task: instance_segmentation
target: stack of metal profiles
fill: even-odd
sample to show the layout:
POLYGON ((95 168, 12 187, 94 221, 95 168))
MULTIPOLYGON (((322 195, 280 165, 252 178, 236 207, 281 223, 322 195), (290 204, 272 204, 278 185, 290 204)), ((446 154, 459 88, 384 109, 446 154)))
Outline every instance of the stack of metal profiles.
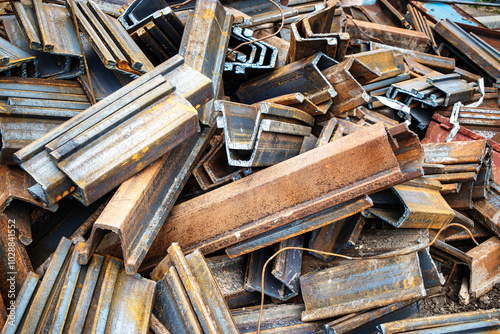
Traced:
POLYGON ((28 275, 16 299, 16 316, 13 324, 5 327, 5 333, 34 333, 41 331, 70 332, 68 333, 86 332, 101 333, 113 331, 118 333, 132 333, 145 332, 149 327, 149 323, 155 292, 155 282, 138 276, 127 275, 122 268, 122 262, 108 256, 94 255, 91 262, 87 265, 83 266, 77 263, 78 245, 73 245, 70 240, 62 238, 50 262, 43 275, 38 275, 32 272, 28 275))
POLYGON ((179 53, 184 26, 166 2, 162 0, 149 1, 143 0, 133 0, 118 20, 134 40, 155 64, 160 63, 179 53))
POLYGON ((43 136, 67 120, 90 106, 87 96, 77 82, 62 80, 53 80, 30 78, 0 77, 0 136, 1 140, 0 157, 1 164, 15 164, 12 154, 43 136))
POLYGON ((147 74, 142 76, 59 127, 31 145, 16 153, 17 160, 25 170, 37 181, 37 185, 31 188, 32 194, 47 203, 54 203, 76 190, 78 199, 85 203, 91 203, 131 176, 143 169, 168 151, 199 131, 196 109, 192 105, 204 105, 212 95, 211 81, 203 75, 184 64, 182 57, 176 56, 147 74), (109 145, 117 145, 113 150, 109 145), (132 142, 135 148, 130 150, 132 142), (85 161, 94 161, 90 165, 85 161))
POLYGON ((137 76, 152 70, 154 66, 142 52, 119 22, 115 19, 104 13, 94 1, 76 1, 74 7, 67 8, 73 10, 81 30, 105 66, 106 68, 128 74, 132 74, 137 76))
POLYGON ((217 101, 215 106, 216 110, 222 113, 217 122, 219 128, 224 128, 226 150, 229 165, 241 167, 255 167, 270 166, 299 154, 304 137, 309 135, 314 121, 313 117, 298 109, 271 103, 263 102, 252 105, 245 105, 231 102, 217 101), (284 146, 287 150, 281 150, 284 146))
POLYGON ((415 101, 432 107, 443 106, 450 106, 459 101, 472 99, 474 92, 475 83, 471 83, 463 80, 461 75, 454 73, 444 75, 438 72, 432 72, 424 76, 392 84, 386 94, 387 98, 400 100, 404 103, 409 106, 415 101), (401 97, 397 95, 402 94, 401 97))
MULTIPOLYGON (((224 79, 230 82, 239 82, 250 79, 264 73, 271 71, 275 68, 278 54, 278 50, 274 47, 264 42, 257 41, 250 44, 245 45, 237 50, 235 55, 230 55, 235 58, 230 61, 226 60, 224 64, 224 79)), ((256 39, 252 37, 253 30, 237 27, 232 27, 231 37, 229 41, 229 51, 242 43, 255 41, 256 39)))
POLYGON ((39 52, 32 53, 39 59, 40 72, 40 76, 60 79, 77 77, 84 72, 83 55, 79 45, 78 39, 71 16, 64 6, 52 3, 47 3, 40 0, 35 0, 30 4, 25 4, 19 1, 13 1, 12 5, 17 19, 17 23, 11 20, 4 23, 9 39, 19 47, 28 53, 32 54, 31 50, 39 52), (22 41, 18 41, 21 36, 21 31, 29 49, 26 49, 26 44, 22 41), (47 53, 55 56, 41 56, 41 53, 47 53))
POLYGON ((443 184, 441 191, 449 205, 453 208, 459 210, 468 209, 472 209, 473 204, 473 200, 481 199, 485 198, 490 187, 490 183, 492 179, 492 150, 490 144, 485 140, 478 140, 474 141, 466 142, 431 143, 423 145, 426 167, 425 178, 436 180, 443 184))

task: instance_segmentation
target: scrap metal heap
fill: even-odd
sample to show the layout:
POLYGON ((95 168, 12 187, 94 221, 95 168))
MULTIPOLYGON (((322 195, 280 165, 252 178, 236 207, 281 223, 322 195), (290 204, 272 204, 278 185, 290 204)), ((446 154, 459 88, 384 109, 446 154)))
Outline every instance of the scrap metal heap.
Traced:
POLYGON ((428 2, 305 0, 132 0, 13 0, 1 6, 0 57, 0 333, 386 333, 500 333, 500 308, 424 317, 419 306, 461 281, 457 294, 463 304, 487 294, 500 282, 500 35, 450 3, 438 11, 428 2))

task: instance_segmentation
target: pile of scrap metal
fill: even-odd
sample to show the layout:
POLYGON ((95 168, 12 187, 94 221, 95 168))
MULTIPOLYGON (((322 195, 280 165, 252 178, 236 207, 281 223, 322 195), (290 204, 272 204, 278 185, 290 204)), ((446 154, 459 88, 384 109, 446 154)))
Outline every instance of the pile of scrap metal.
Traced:
POLYGON ((453 5, 444 4, 445 11, 461 13, 454 16, 427 2, 306 0, 109 0, 13 0, 0 6, 0 327, 3 333, 383 333, 500 332, 500 309, 423 317, 420 306, 459 283, 456 295, 464 305, 495 290, 500 281, 500 33, 484 26, 453 5))

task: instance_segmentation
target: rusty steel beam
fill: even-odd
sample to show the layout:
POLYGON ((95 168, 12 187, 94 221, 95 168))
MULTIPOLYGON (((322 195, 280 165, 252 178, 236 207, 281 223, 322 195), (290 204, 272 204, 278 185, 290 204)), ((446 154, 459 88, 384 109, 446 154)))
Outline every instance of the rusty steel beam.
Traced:
MULTIPOLYGON (((25 311, 19 314, 19 320, 17 324, 23 333, 34 333, 39 331, 56 332, 81 332, 85 329, 97 333, 147 333, 149 328, 149 319, 151 312, 155 282, 137 276, 126 275, 124 271, 120 269, 121 263, 109 257, 95 256, 88 266, 80 266, 77 262, 77 253, 75 249, 78 245, 73 246, 69 240, 63 238, 52 258, 38 288, 33 292, 31 299, 23 293, 19 295, 16 303, 25 305, 30 302, 25 311), (70 317, 70 313, 76 316, 70 317)), ((33 289, 38 277, 31 276, 26 284, 33 289)))
POLYGON ((250 292, 244 289, 245 272, 247 263, 247 256, 241 256, 231 259, 226 255, 219 255, 221 256, 210 257, 206 259, 208 265, 213 274, 222 293, 230 309, 233 309, 246 306, 258 301, 260 297, 259 293, 250 292))
POLYGON ((494 183, 488 192, 488 196, 484 199, 478 199, 473 202, 473 209, 469 212, 472 217, 477 220, 498 236, 500 236, 500 215, 498 214, 500 207, 500 195, 498 187, 494 183))
MULTIPOLYGON (((313 321, 351 313, 388 305, 393 303, 422 297, 426 295, 417 254, 397 255, 398 251, 391 253, 397 256, 384 259, 376 259, 351 262, 318 272, 305 275, 301 277, 301 289, 306 309, 302 314, 302 321, 313 321)), ((407 252, 413 248, 405 248, 407 252)))
MULTIPOLYGON (((302 259, 302 250, 288 250, 280 253, 273 261, 272 264, 267 266, 264 276, 264 293, 268 296, 283 301, 293 298, 299 294, 299 281, 302 259)), ((255 251, 250 254, 248 259, 245 277, 245 289, 252 292, 256 291, 261 293, 262 275, 262 270, 265 262, 276 252, 274 245, 266 248, 255 251)), ((303 236, 297 236, 281 242, 278 247, 280 249, 288 246, 295 247, 303 247, 303 236)))
POLYGON ((280 96, 279 96, 265 100, 264 102, 274 103, 292 107, 303 111, 307 113, 312 116, 323 115, 328 111, 321 108, 308 99, 303 94, 299 93, 292 93, 280 96))
POLYGON ((389 318, 394 318, 389 321, 394 321, 412 317, 419 314, 419 310, 418 303, 412 300, 392 304, 390 305, 357 314, 354 316, 348 315, 323 325, 326 334, 341 334, 348 333, 352 331, 362 331, 368 327, 373 328, 377 324, 388 322, 389 318))
MULTIPOLYGON (((496 142, 488 139, 474 132, 463 126, 460 126, 457 133, 451 142, 460 141, 469 141, 473 140, 478 141, 487 139, 493 150, 493 155, 492 172, 496 183, 500 182, 500 175, 499 171, 500 165, 500 145, 496 142)), ((453 127, 448 118, 436 113, 432 116, 432 120, 426 133, 426 137, 421 141, 424 143, 435 143, 444 142, 449 136, 449 134, 453 127)))
POLYGON ((332 99, 333 105, 329 108, 335 117, 369 102, 370 101, 370 97, 365 91, 361 85, 353 76, 350 72, 354 63, 356 58, 352 57, 338 64, 328 68, 322 71, 323 74, 338 94, 332 99))
MULTIPOLYGON (((352 248, 342 250, 341 254, 355 257, 366 256, 374 256, 389 252, 395 251, 405 247, 411 247, 420 243, 426 243, 430 242, 429 233, 427 229, 400 229, 396 230, 378 230, 364 231, 360 234, 356 243, 352 248)), ((431 256, 428 247, 417 252, 419 260, 420 269, 425 287, 428 293, 437 287, 442 286, 445 282, 444 278, 431 256)))
MULTIPOLYGON (((230 36, 233 17, 231 14, 227 13, 218 0, 201 0, 196 2, 193 17, 188 19, 181 43, 179 54, 184 57, 186 64, 209 78, 212 82, 213 98, 217 97, 222 78, 223 68, 230 36)), ((212 126, 216 115, 213 108, 213 100, 210 100, 206 105, 202 106, 194 105, 198 110, 199 119, 203 125, 212 126)))
POLYGON ((366 40, 368 38, 376 39, 383 44, 394 46, 421 52, 425 52, 429 39, 426 34, 421 32, 398 28, 357 20, 347 20, 346 32, 348 32, 352 39, 366 40))
POLYGON ((470 266, 469 290, 473 298, 478 298, 493 288, 495 284, 500 283, 500 239, 496 236, 494 236, 474 248, 468 252, 466 254, 472 258, 472 263, 470 266))
MULTIPOLYGON (((300 316, 304 309, 304 304, 278 304, 264 305, 262 316, 261 333, 266 334, 289 333, 321 333, 323 321, 308 323, 302 322, 300 316)), ((259 306, 253 306, 231 311, 233 316, 241 334, 252 334, 257 332, 259 313, 259 306)))
POLYGON ((13 200, 18 200, 39 206, 52 211, 56 210, 58 206, 47 206, 42 202, 32 197, 28 190, 30 183, 29 175, 16 166, 0 166, 0 183, 1 187, 0 196, 0 212, 3 212, 13 200))
POLYGON ((306 233, 330 224, 338 222, 364 210, 368 208, 373 204, 371 200, 367 195, 363 197, 351 200, 341 204, 336 205, 309 216, 284 225, 280 227, 269 231, 265 234, 255 236, 226 248, 226 252, 231 258, 252 252, 262 248, 290 238, 299 235, 306 233))
POLYGON ((290 45, 287 56, 287 62, 290 63, 306 58, 318 52, 322 52, 335 60, 342 61, 345 55, 350 39, 350 35, 342 31, 345 24, 346 18, 341 7, 339 1, 333 6, 327 6, 326 8, 313 12, 294 22, 290 26, 290 45))
POLYGON ((405 73, 405 70, 402 56, 390 50, 381 50, 375 50, 358 53, 352 55, 348 55, 347 58, 355 58, 349 70, 349 71, 355 79, 359 81, 363 86, 371 83, 389 79, 405 73))
MULTIPOLYGON (((500 315, 500 311, 495 309, 490 310, 481 310, 477 311, 453 314, 441 315, 426 317, 421 317, 382 324, 378 327, 381 333, 386 334, 418 331, 427 329, 431 329, 437 331, 446 330, 446 326, 457 325, 463 325, 464 327, 459 326, 451 333, 461 329, 465 330, 468 329, 465 325, 490 320, 497 320, 500 315)), ((494 325, 498 326, 498 323, 494 323, 494 325)))
MULTIPOLYGON (((205 333, 238 333, 236 326, 221 292, 214 277, 203 256, 199 251, 195 251, 185 257, 177 243, 173 243, 168 249, 169 255, 169 266, 160 271, 156 271, 155 277, 164 277, 167 272, 175 269, 182 284, 174 286, 170 286, 170 289, 181 289, 177 293, 185 291, 189 299, 189 301, 184 298, 184 302, 177 305, 180 309, 193 307, 195 313, 201 327, 205 333)), ((168 294, 165 294, 161 300, 157 298, 156 303, 157 310, 162 307, 169 307, 168 294)), ((163 323, 169 329, 170 323, 163 323)), ((174 290, 170 293, 175 295, 174 290)), ((196 320, 192 318, 191 323, 196 320)), ((178 318, 177 322, 182 320, 178 318)), ((199 332, 199 328, 195 332, 199 332)))
POLYGON ((222 112, 222 116, 217 118, 217 126, 224 129, 225 145, 229 165, 240 167, 260 167, 272 165, 281 162, 299 154, 304 137, 309 135, 314 121, 313 117, 302 111, 291 107, 265 102, 252 105, 245 105, 233 102, 223 101, 215 101, 215 111, 222 112))
POLYGON ((16 153, 16 158, 21 165, 39 183, 33 193, 48 202, 54 203, 76 190, 75 196, 81 201, 88 205, 148 165, 199 130, 196 111, 193 105, 203 105, 211 96, 210 80, 185 64, 181 56, 177 56, 132 82, 16 153), (81 160, 94 162, 81 169, 81 160), (130 149, 133 141, 134 151, 130 149), (131 137, 125 133, 134 133, 131 137))
POLYGON ((401 228, 422 228, 439 229, 449 224, 455 218, 455 214, 440 193, 441 185, 437 180, 420 178, 398 185, 391 189, 372 195, 375 206, 369 209, 371 213, 392 225, 401 228))
POLYGON ((106 233, 117 233, 126 271, 130 274, 136 273, 155 237, 174 204, 183 187, 186 183, 193 165, 200 157, 214 129, 203 128, 201 132, 174 149, 142 171, 132 177, 121 185, 93 226, 91 234, 85 245, 81 250, 79 261, 86 264, 106 233))
POLYGON ((158 245, 179 242, 187 253, 199 247, 203 253, 208 253, 226 247, 339 204, 344 203, 359 196, 420 176, 422 172, 422 156, 418 139, 403 125, 393 128, 387 132, 381 123, 364 128, 350 135, 266 169, 257 173, 175 206, 164 224, 146 257, 150 261, 159 261, 165 254, 158 245), (302 189, 299 196, 287 196, 288 184, 293 184, 294 189, 302 189), (264 192, 267 196, 255 196, 254 191, 264 192), (362 169, 358 163, 362 156, 364 160, 362 169), (331 173, 331 178, 324 178, 325 173, 331 173), (399 147, 393 146, 393 140, 397 141, 399 147), (233 219, 235 211, 240 219, 233 219), (376 159, 377 163, 370 163, 371 159, 376 159), (378 147, 375 152, 370 147, 378 147))
POLYGON ((429 67, 435 70, 443 73, 447 73, 452 72, 456 70, 455 64, 456 62, 454 58, 445 57, 407 49, 395 46, 391 46, 379 43, 371 42, 372 48, 377 49, 388 49, 401 54, 406 58, 410 59, 418 63, 429 67))
MULTIPOLYGON (((350 248, 355 244, 360 233, 366 221, 365 212, 362 212, 341 220, 319 229, 313 231, 309 240, 309 248, 312 249, 330 253, 339 253, 344 248, 350 248)), ((316 253, 311 254, 322 259, 329 260, 333 259, 335 257, 316 253)))
MULTIPOLYGON (((252 43, 243 46, 237 50, 238 57, 230 61, 226 60, 224 64, 224 82, 230 87, 233 83, 238 86, 241 81, 250 79, 262 74, 266 73, 275 69, 278 56, 278 49, 264 42, 259 42, 253 35, 253 31, 249 29, 243 29, 239 27, 233 27, 228 47, 229 51, 242 43, 252 43)), ((235 54, 231 53, 230 57, 235 54)))
POLYGON ((51 3, 45 3, 40 0, 34 0, 32 4, 26 5, 18 1, 13 2, 14 11, 29 44, 34 49, 43 52, 61 56, 65 63, 62 72, 56 78, 64 79, 78 76, 84 72, 83 55, 78 42, 78 38, 72 21, 71 16, 64 6, 51 3))
POLYGON ((228 165, 228 159, 225 147, 224 139, 223 135, 214 135, 210 140, 210 149, 199 161, 192 171, 192 174, 196 179, 198 183, 203 190, 211 189, 242 178, 249 175, 253 172, 252 168, 239 168, 228 165))
POLYGON ((119 25, 114 18, 110 17, 103 12, 95 2, 91 1, 78 1, 74 7, 67 5, 69 11, 73 10, 80 28, 103 63, 106 68, 136 75, 147 72, 153 69, 153 66, 149 59, 145 56, 120 23, 119 25))
POLYGON ((322 73, 322 71, 336 64, 338 62, 320 52, 319 53, 287 65, 265 75, 248 81, 241 85, 237 92, 237 95, 241 102, 250 104, 280 96, 299 92, 315 104, 323 102, 335 97, 337 93, 322 73))
POLYGON ((455 23, 447 19, 446 20, 442 20, 435 25, 434 30, 453 50, 458 50, 459 56, 466 59, 470 65, 478 70, 479 72, 484 74, 494 82, 498 82, 500 79, 500 56, 499 51, 496 50, 476 36, 465 31, 455 23))

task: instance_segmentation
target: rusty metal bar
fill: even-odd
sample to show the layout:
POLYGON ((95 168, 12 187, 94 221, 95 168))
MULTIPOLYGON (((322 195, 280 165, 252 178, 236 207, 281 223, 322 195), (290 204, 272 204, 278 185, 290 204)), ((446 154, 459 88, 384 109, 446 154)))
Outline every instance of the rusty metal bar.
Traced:
MULTIPOLYGON (((279 259, 279 255, 275 259, 272 266, 267 266, 264 276, 264 293, 273 298, 280 300, 285 301, 298 295, 299 291, 299 281, 302 258, 302 250, 289 250, 279 254, 288 253, 288 255, 279 259), (284 275, 289 276, 288 279, 284 275)), ((245 277, 245 289, 252 292, 256 291, 261 293, 262 273, 263 265, 276 251, 274 246, 270 246, 253 252, 249 256, 245 277)), ((303 247, 303 236, 298 236, 281 242, 279 248, 287 246, 298 247, 303 247)))
POLYGON ((455 215, 453 211, 439 192, 441 188, 441 184, 433 179, 423 179, 421 178, 398 185, 391 189, 372 195, 374 203, 374 207, 369 209, 371 213, 394 226, 402 228, 424 228, 439 229, 448 224, 454 219, 455 215))
POLYGON ((79 262, 87 263, 91 255, 100 242, 104 234, 111 231, 118 234, 127 273, 133 274, 137 272, 155 237, 189 177, 191 168, 201 155, 213 131, 204 127, 202 131, 177 147, 142 171, 132 177, 121 185, 94 225, 89 239, 86 243, 86 247, 81 250, 79 262))
POLYGON ((227 303, 229 308, 232 309, 252 304, 258 301, 260 297, 258 293, 249 292, 244 289, 245 272, 246 268, 247 258, 246 256, 241 256, 231 259, 226 255, 219 255, 221 256, 210 257, 206 259, 207 263, 215 278, 227 303))
POLYGON ((63 238, 53 256, 50 264, 33 298, 32 304, 30 306, 23 324, 22 329, 22 333, 35 333, 45 308, 46 304, 49 300, 50 294, 59 275, 59 273, 64 264, 72 246, 71 242, 67 239, 63 238))
POLYGON ((398 28, 357 20, 347 20, 346 30, 352 39, 356 39, 365 40, 370 38, 380 43, 390 45, 421 52, 425 52, 429 39, 425 33, 398 28))
POLYGON ((191 304, 175 267, 171 264, 161 279, 157 281, 156 290, 156 294, 153 312, 164 325, 173 333, 191 333, 202 334, 203 332, 196 315, 191 304))
POLYGON ((258 167, 272 165, 288 159, 299 154, 304 137, 310 134, 313 123, 313 117, 302 111, 291 107, 265 102, 253 105, 243 105, 235 102, 217 101, 214 109, 222 113, 222 117, 217 118, 217 126, 224 129, 226 151, 229 165, 243 167, 258 167))
MULTIPOLYGON (((230 36, 233 16, 225 11, 219 1, 215 0, 199 0, 196 4, 192 19, 190 18, 187 22, 181 43, 179 54, 184 57, 186 64, 212 80, 213 98, 217 98, 222 76, 225 59, 230 36)), ((203 125, 212 126, 216 116, 213 107, 213 100, 210 100, 206 105, 202 106, 194 105, 198 110, 199 119, 203 125)))
POLYGON ((289 64, 313 55, 318 52, 322 52, 326 55, 341 62, 345 56, 346 46, 349 42, 349 35, 342 31, 346 19, 339 2, 335 6, 327 6, 326 8, 313 12, 294 22, 290 26, 290 47, 288 51, 287 60, 289 64))
POLYGON ((500 208, 500 201, 499 193, 497 187, 492 186, 488 192, 487 198, 483 199, 475 200, 473 203, 473 209, 470 213, 470 215, 496 234, 498 236, 500 236, 500 215, 498 215, 498 211, 500 208))
POLYGON ((466 254, 472 258, 472 263, 470 266, 469 290, 473 298, 478 298, 493 288, 496 283, 500 282, 500 240, 496 235, 467 252, 466 254))
POLYGON ((316 104, 326 101, 331 98, 335 97, 337 93, 322 73, 322 71, 336 64, 338 62, 320 52, 315 55, 309 57, 287 65, 261 77, 250 80, 241 85, 237 92, 237 95, 241 102, 251 104, 279 96, 300 92, 307 98, 316 104))
MULTIPOLYGON (((302 321, 312 321, 365 310, 375 307, 379 307, 406 300, 422 297, 426 295, 420 270, 418 257, 416 253, 412 253, 383 259, 364 260, 345 264, 321 271, 301 276, 301 289, 306 309, 302 314, 302 321)), ((410 251, 407 247, 404 251, 410 251)))
POLYGON ((35 46, 37 50, 61 56, 65 59, 65 63, 62 73, 57 76, 57 78, 72 78, 82 74, 84 69, 83 62, 83 55, 79 45, 77 36, 70 15, 65 7, 55 4, 47 3, 37 0, 30 6, 23 5, 21 2, 13 2, 16 15, 21 26, 31 46, 35 46))
POLYGON ((405 73, 404 65, 402 56, 390 50, 386 50, 378 49, 380 50, 375 50, 358 53, 352 55, 348 55, 347 58, 355 58, 349 70, 353 77, 363 85, 392 78, 405 73))
POLYGON ((151 314, 150 325, 150 332, 152 332, 155 334, 171 334, 171 333, 158 319, 154 314, 151 314))
POLYGON ((6 323, 7 325, 3 326, 2 334, 15 334, 22 320, 25 313, 29 306, 30 301, 38 286, 40 278, 36 273, 30 272, 23 284, 17 295, 16 300, 14 306, 14 312, 9 312, 8 317, 6 323))
POLYGON ((297 235, 300 235, 347 218, 370 207, 373 203, 367 195, 341 204, 335 205, 330 208, 326 209, 314 214, 287 224, 275 229, 271 230, 265 234, 259 235, 226 248, 226 252, 231 258, 245 254, 282 241, 297 235))
POLYGON ((352 67, 356 58, 352 57, 338 64, 321 71, 325 77, 330 83, 337 94, 332 100, 333 103, 330 109, 335 117, 364 104, 370 101, 370 97, 364 90, 360 83, 355 79, 351 73, 352 67))
MULTIPOLYGON (((323 323, 322 321, 307 323, 301 321, 300 317, 304 308, 304 304, 273 304, 269 305, 264 305, 262 316, 261 333, 265 334, 282 333, 318 333, 322 330, 321 326, 323 323)), ((253 306, 232 311, 233 316, 241 334, 252 334, 257 332, 257 327, 259 315, 259 306, 253 306)))
MULTIPOLYGON (((380 324, 385 322, 386 318, 393 316, 398 316, 399 311, 403 311, 409 308, 411 313, 411 308, 417 304, 412 300, 405 301, 400 302, 358 314, 353 317, 349 315, 323 325, 326 334, 343 334, 355 330, 361 331, 361 329, 375 321, 380 324)), ((407 317, 405 313, 403 313, 403 318, 407 317)))
MULTIPOLYGON (((483 310, 454 314, 440 315, 428 317, 403 320, 382 324, 378 327, 382 334, 388 334, 414 331, 426 329, 434 329, 439 330, 446 326, 455 325, 463 325, 487 320, 496 319, 500 316, 500 311, 495 309, 491 310, 483 310)), ((456 328, 460 330, 460 327, 456 328)))
POLYGON ((457 50, 460 54, 460 56, 466 58, 473 67, 479 70, 479 73, 483 73, 495 82, 500 80, 500 53, 478 38, 466 32, 456 24, 446 18, 446 20, 442 20, 435 25, 434 31, 444 39, 452 49, 457 50))
POLYGON ((201 105, 211 97, 210 82, 207 78, 184 64, 181 57, 175 57, 150 72, 153 76, 141 77, 54 130, 19 152, 17 156, 22 166, 42 185, 38 193, 50 202, 55 202, 70 193, 77 185, 77 198, 87 204, 94 201, 129 177, 141 170, 173 147, 165 144, 169 142, 175 146, 198 130, 195 108, 190 104, 201 105), (135 115, 128 119, 131 115, 127 111, 128 105, 145 93, 145 89, 156 81, 158 77, 169 82, 163 85, 175 87, 176 91, 162 98, 155 105, 148 101, 137 106, 143 109, 138 114, 135 109, 130 111, 135 115), (46 154, 45 148, 52 153, 54 160, 59 158, 57 149, 67 146, 71 149, 74 142, 77 148, 88 144, 56 164, 46 154), (136 151, 130 151, 126 140, 119 134, 131 130, 135 135, 129 137, 128 141, 133 140, 136 151), (52 178, 45 181, 46 173, 41 173, 41 168, 51 168, 53 176, 59 175, 59 182, 50 183, 52 178), (93 159, 94 163, 87 169, 80 169, 79 159, 93 159), (144 127, 143 122, 148 120, 151 127, 159 127, 162 131, 153 131, 144 127), (173 118, 161 117, 152 121, 152 115, 165 116, 165 112, 180 122, 172 123, 173 118), (81 134, 85 140, 79 144, 73 140, 81 134), (119 147, 126 148, 126 153, 116 156, 119 147), (28 160, 36 152, 40 152, 37 157, 38 161, 28 160), (138 126, 148 134, 143 136, 136 130, 138 126), (111 178, 115 182, 104 182, 98 181, 111 178), (111 115, 118 119, 105 118, 111 115), (174 133, 182 133, 182 136, 175 136, 174 133), (119 145, 111 150, 110 145, 119 145), (113 164, 105 159, 112 158, 113 164), (162 120, 168 124, 163 124, 157 120, 162 120), (140 137, 141 145, 136 143, 140 137), (131 91, 135 93, 123 96, 131 91), (171 105, 176 108, 164 108, 171 105), (166 80, 160 77, 165 74, 166 80), (91 180, 86 177, 93 175, 91 180), (96 134, 102 135, 96 139, 96 134))
POLYGON ((168 250, 171 261, 177 270, 202 327, 206 333, 238 333, 236 326, 217 284, 203 256, 199 251, 195 251, 187 256, 185 258, 178 244, 173 243, 168 250))
MULTIPOLYGON (((349 248, 354 245, 356 237, 350 239, 356 228, 359 233, 366 220, 362 212, 324 227, 313 231, 309 240, 309 248, 330 253, 339 253, 344 248, 349 248)), ((315 253, 311 254, 322 259, 329 260, 333 259, 333 257, 315 253)))
POLYGON ((377 124, 364 128, 352 134, 262 171, 175 206, 156 238, 147 256, 152 261, 157 261, 166 254, 155 246, 179 241, 187 252, 198 248, 207 253, 226 247, 318 212, 337 204, 344 203, 363 194, 375 192, 379 189, 417 177, 422 173, 422 158, 418 140, 403 126, 391 128, 392 137, 399 143, 399 148, 392 147, 383 124, 377 124), (287 188, 279 185, 284 184, 293 180, 294 189, 301 188, 300 196, 291 198, 285 195, 287 188), (363 168, 351 168, 358 165, 361 157, 367 161, 363 168), (253 195, 254 188, 267 195, 257 197, 253 195), (372 145, 378 147, 376 155, 368 148, 372 145), (331 172, 332 178, 325 179, 320 176, 331 172), (320 190, 314 184, 316 179, 323 185, 320 190), (235 220, 232 212, 237 212, 241 219, 235 220), (378 163, 369 164, 370 159, 377 159, 378 163), (347 189, 342 189, 348 184, 357 184, 347 189), (377 175, 378 182, 373 182, 373 175, 377 175), (345 175, 345 181, 341 181, 339 175, 345 175), (346 162, 350 159, 356 159, 352 164, 346 162), (201 232, 192 234, 193 229, 201 232))

